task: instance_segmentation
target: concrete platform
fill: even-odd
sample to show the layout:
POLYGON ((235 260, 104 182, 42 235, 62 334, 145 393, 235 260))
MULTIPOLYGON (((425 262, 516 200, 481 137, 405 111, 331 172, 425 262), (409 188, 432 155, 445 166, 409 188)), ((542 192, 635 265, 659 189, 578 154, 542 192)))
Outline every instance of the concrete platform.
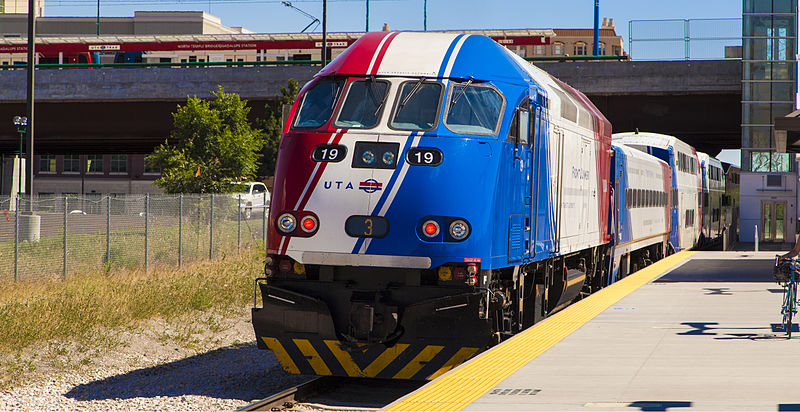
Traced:
MULTIPOLYGON (((780 322, 781 287, 772 280, 771 269, 775 252, 700 252, 671 265, 642 283, 594 314, 559 341, 554 342, 514 370, 503 372, 502 363, 514 363, 554 333, 545 328, 547 322, 568 324, 578 322, 587 309, 576 308, 575 313, 558 314, 522 333, 530 336, 510 339, 388 407, 392 410, 632 410, 800 410, 800 332, 788 341, 783 331, 773 331, 772 324, 780 322), (491 357, 492 352, 523 343, 517 355, 495 358, 457 380, 459 369, 470 370, 491 357)), ((597 300, 612 299, 610 289, 607 297, 599 296, 597 300)))

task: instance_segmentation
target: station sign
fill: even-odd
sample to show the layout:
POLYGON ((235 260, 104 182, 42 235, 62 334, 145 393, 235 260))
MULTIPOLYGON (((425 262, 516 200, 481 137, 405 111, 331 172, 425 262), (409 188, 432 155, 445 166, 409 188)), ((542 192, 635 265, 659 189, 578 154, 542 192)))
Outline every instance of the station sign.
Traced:
MULTIPOLYGON (((337 47, 335 48, 344 47, 344 48, 348 47, 348 42, 344 41, 332 41, 334 42, 327 41, 326 43, 328 48, 337 47)), ((321 48, 322 46, 322 42, 321 41, 315 43, 315 47, 317 48, 321 48)))
POLYGON ((108 44, 110 45, 89 45, 89 51, 118 51, 121 49, 120 45, 112 45, 108 44))

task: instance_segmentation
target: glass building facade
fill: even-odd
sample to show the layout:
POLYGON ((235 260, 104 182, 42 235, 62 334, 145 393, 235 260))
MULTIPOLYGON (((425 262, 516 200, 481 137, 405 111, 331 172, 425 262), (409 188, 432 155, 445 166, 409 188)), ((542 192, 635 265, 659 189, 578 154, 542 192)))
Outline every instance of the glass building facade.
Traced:
POLYGON ((795 109, 797 69, 796 64, 797 0, 743 0, 743 64, 742 171, 763 172, 789 172, 795 169, 794 161, 790 161, 790 155, 785 153, 776 153, 773 130, 774 118, 787 115, 795 109))

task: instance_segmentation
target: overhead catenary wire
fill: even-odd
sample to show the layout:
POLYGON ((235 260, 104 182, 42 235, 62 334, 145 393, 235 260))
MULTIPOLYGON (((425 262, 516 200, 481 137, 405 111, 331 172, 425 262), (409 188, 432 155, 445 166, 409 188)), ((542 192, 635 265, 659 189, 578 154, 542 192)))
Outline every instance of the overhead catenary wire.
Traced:
MULTIPOLYGON (((258 3, 265 4, 281 4, 285 0, 174 0, 170 1, 152 0, 101 0, 101 3, 105 6, 137 5, 141 4, 174 5, 193 5, 222 4, 254 4, 258 3)), ((72 6, 92 6, 97 4, 97 0, 45 0, 45 5, 53 7, 72 6)), ((322 3, 322 0, 293 0, 293 2, 312 3, 322 3)), ((365 0, 327 0, 331 2, 362 2, 365 0)), ((397 2, 406 0, 372 0, 370 1, 397 2)))

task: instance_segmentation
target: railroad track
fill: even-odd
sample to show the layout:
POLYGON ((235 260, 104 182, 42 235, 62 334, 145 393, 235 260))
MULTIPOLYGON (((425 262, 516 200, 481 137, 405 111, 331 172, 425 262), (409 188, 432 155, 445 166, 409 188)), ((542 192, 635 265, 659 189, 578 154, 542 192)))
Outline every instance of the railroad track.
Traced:
POLYGON ((347 378, 328 376, 315 378, 238 409, 237 411, 277 411, 294 409, 299 404, 323 405, 324 409, 361 410, 370 410, 380 408, 416 389, 428 382, 422 381, 391 380, 360 378, 347 378))

